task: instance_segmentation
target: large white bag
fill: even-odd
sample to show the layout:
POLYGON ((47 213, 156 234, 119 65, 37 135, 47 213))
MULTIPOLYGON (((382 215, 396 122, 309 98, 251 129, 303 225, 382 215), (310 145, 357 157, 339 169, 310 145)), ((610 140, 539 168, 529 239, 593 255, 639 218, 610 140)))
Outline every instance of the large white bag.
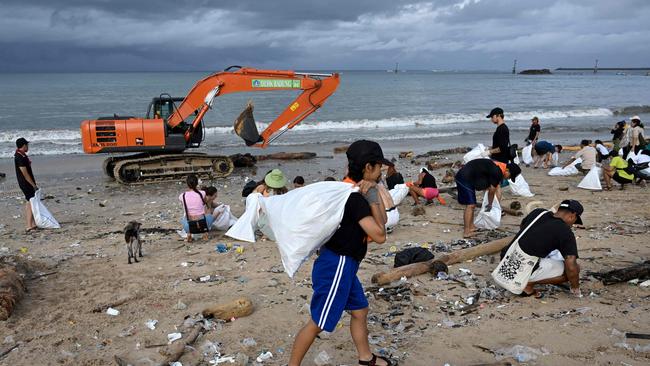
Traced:
POLYGON ((42 202, 42 194, 40 189, 35 192, 35 196, 30 199, 30 203, 34 219, 37 227, 42 228, 47 228, 56 229, 60 228, 60 224, 58 222, 53 216, 42 202))
POLYGON ((521 173, 515 179, 514 184, 510 179, 509 186, 514 194, 525 197, 533 197, 534 195, 530 190, 529 186, 521 173))
POLYGON ((232 214, 229 205, 221 204, 215 208, 213 213, 214 221, 212 227, 218 230, 224 231, 229 229, 233 225, 237 222, 237 217, 232 214))
POLYGON ((396 206, 398 206, 409 193, 409 188, 404 184, 397 184, 389 192, 392 198, 395 205, 396 206))
POLYGON ((478 228, 490 229, 495 229, 500 226, 501 214, 501 207, 496 196, 495 196, 493 200, 491 212, 485 212, 485 208, 488 204, 488 191, 486 191, 483 199, 482 206, 479 213, 475 216, 474 225, 478 228))
POLYGON ((395 226, 399 222, 400 216, 399 212, 397 208, 395 208, 391 210, 386 212, 387 218, 386 226, 385 224, 386 229, 389 229, 395 226))
POLYGON ((552 155, 552 166, 554 167, 558 167, 559 165, 559 156, 558 152, 554 152, 552 155))
POLYGON ((560 167, 556 167, 550 170, 548 173, 549 176, 569 176, 579 174, 579 172, 575 165, 582 162, 582 161, 581 157, 575 160, 575 161, 565 168, 560 167))
POLYGON ((522 160, 524 164, 529 165, 533 163, 532 151, 533 145, 531 144, 523 148, 522 149, 522 160))
POLYGON ((266 222, 267 228, 271 230, 278 246, 285 271, 291 278, 306 259, 330 239, 339 226, 343 216, 346 203, 350 194, 356 189, 352 184, 340 182, 318 182, 289 192, 283 195, 267 197, 256 194, 249 195, 246 202, 246 211, 225 235, 241 240, 255 242, 254 232, 257 226, 258 220, 263 216, 266 222))
POLYGON ((602 186, 600 181, 601 169, 600 167, 594 166, 590 170, 587 174, 578 185, 578 188, 586 189, 591 190, 602 190, 602 186))
POLYGON ((485 158, 489 157, 489 153, 487 149, 483 144, 479 143, 477 146, 464 155, 463 160, 464 164, 472 160, 481 158, 485 158))

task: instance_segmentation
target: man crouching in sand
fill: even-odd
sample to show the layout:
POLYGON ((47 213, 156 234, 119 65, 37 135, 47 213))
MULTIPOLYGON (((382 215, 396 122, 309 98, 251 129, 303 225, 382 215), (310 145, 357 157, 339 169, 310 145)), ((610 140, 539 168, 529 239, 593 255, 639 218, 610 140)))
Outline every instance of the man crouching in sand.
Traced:
POLYGON ((575 224, 582 225, 581 215, 584 211, 582 206, 577 200, 563 200, 555 213, 542 209, 534 210, 522 220, 520 230, 511 244, 501 251, 501 262, 492 275, 497 284, 515 293, 523 287, 520 296, 542 298, 543 294, 535 289, 536 284, 560 284, 569 282, 572 294, 581 298, 579 283, 580 268, 577 262, 578 254, 576 240, 571 228, 575 224))

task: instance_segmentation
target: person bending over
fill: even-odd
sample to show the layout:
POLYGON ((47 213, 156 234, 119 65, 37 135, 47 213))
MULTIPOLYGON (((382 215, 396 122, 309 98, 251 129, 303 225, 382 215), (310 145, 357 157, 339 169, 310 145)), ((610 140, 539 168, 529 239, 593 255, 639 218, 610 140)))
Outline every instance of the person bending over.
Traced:
POLYGON ((300 188, 305 186, 305 181, 303 177, 301 176, 296 176, 293 181, 294 190, 296 188, 300 188))
POLYGON ((379 244, 384 243, 386 239, 385 227, 386 217, 385 208, 377 193, 376 183, 380 176, 382 164, 393 165, 383 155, 381 148, 376 142, 362 140, 352 143, 346 153, 348 160, 348 174, 344 181, 359 186, 359 192, 352 193, 347 200, 342 220, 339 227, 330 240, 321 248, 320 253, 313 266, 312 279, 313 296, 311 302, 311 317, 296 336, 288 366, 299 366, 305 355, 318 334, 324 330, 330 332, 334 330, 344 311, 348 311, 351 315, 350 332, 358 354, 358 365, 393 365, 389 359, 372 354, 368 340, 368 329, 367 325, 368 303, 362 286, 357 276, 359 265, 365 256, 369 239, 379 244))
POLYGON ((552 155, 555 151, 559 154, 562 150, 562 145, 552 145, 550 142, 541 140, 534 145, 534 149, 536 153, 535 160, 533 168, 538 168, 539 163, 542 162, 542 168, 545 169, 551 166, 552 155))
MULTIPOLYGON (((439 193, 436 182, 435 177, 430 173, 428 169, 423 167, 420 171, 417 182, 408 182, 407 185, 409 188, 409 193, 414 201, 414 205, 419 205, 419 198, 422 197, 426 200, 428 204, 432 203, 433 199, 439 197, 439 193)), ((444 204, 443 201, 439 201, 444 204)))
POLYGON ((493 201, 499 187, 503 179, 510 179, 513 183, 521 171, 518 165, 513 163, 496 165, 498 163, 488 159, 476 159, 470 161, 457 172, 455 178, 458 194, 458 202, 465 207, 463 219, 464 223, 464 231, 463 236, 466 238, 473 236, 476 230, 474 223, 474 210, 476 206, 476 191, 488 190, 488 204, 485 211, 491 211, 493 201))
MULTIPOLYGON (((571 291, 575 296, 581 297, 579 278, 580 267, 577 263, 578 251, 575 237, 571 229, 574 224, 582 225, 581 215, 584 211, 582 206, 577 200, 563 200, 555 213, 542 209, 534 210, 522 220, 518 236, 534 221, 532 225, 518 240, 519 247, 525 254, 539 258, 529 278, 521 296, 533 296, 537 298, 542 298, 543 294, 535 289, 535 285, 548 284, 561 284, 569 282, 571 291)), ((506 256, 509 246, 501 250, 501 258, 507 260, 506 256)))
POLYGON ((588 173, 591 168, 596 164, 596 149, 590 145, 590 140, 582 140, 580 144, 581 148, 562 168, 565 168, 573 163, 576 159, 581 158, 582 162, 575 165, 578 170, 584 174, 588 173))

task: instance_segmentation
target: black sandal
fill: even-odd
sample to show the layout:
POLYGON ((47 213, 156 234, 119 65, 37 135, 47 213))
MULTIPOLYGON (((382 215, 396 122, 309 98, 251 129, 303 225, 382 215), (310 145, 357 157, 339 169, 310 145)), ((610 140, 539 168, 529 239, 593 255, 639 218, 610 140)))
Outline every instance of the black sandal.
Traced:
POLYGON ((397 363, 393 363, 390 359, 387 358, 382 356, 378 356, 374 354, 371 360, 367 361, 359 360, 358 363, 359 365, 368 366, 377 366, 376 362, 378 358, 386 362, 388 366, 397 366, 397 363))

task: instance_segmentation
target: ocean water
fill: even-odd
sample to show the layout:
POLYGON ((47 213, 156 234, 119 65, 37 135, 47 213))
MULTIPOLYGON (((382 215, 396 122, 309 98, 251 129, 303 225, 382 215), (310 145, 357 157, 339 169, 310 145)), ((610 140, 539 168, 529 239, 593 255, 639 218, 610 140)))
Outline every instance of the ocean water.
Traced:
MULTIPOLYGON (((542 127, 542 138, 557 143, 576 143, 581 138, 607 138, 614 122, 638 113, 644 121, 650 120, 650 77, 641 75, 618 75, 611 73, 559 74, 540 76, 527 76, 504 73, 408 71, 395 74, 384 71, 342 71, 340 87, 323 107, 298 126, 279 138, 273 145, 313 145, 348 142, 361 138, 368 138, 387 143, 426 143, 432 149, 490 141, 494 126, 484 117, 492 107, 499 106, 505 110, 513 144, 524 139, 532 116, 539 116, 542 127)), ((0 159, 13 156, 15 139, 22 136, 31 141, 30 154, 37 155, 82 154, 78 125, 83 120, 116 114, 121 115, 144 116, 151 98, 167 93, 176 96, 184 96, 194 83, 210 73, 189 72, 185 73, 46 73, 0 74, 0 159)), ((206 135, 203 147, 210 151, 249 151, 232 130, 232 123, 250 98, 255 103, 255 116, 261 130, 278 115, 299 94, 289 91, 230 94, 217 98, 213 109, 206 116, 206 135)))

